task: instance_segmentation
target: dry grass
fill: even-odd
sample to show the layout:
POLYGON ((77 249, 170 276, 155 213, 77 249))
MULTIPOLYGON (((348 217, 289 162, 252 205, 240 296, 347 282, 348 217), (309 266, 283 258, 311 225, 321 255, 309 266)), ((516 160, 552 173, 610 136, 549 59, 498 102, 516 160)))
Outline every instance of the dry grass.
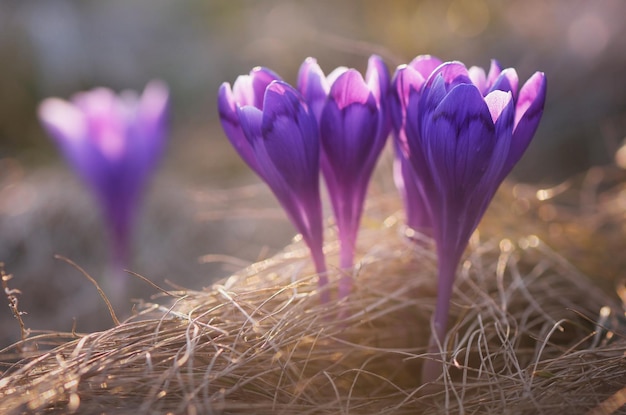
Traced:
MULTIPOLYGON (((626 342, 623 323, 611 317, 624 315, 620 304, 593 285, 568 262, 533 234, 504 240, 489 226, 472 240, 456 282, 451 313, 452 324, 442 354, 426 355, 430 318, 435 302, 436 260, 429 239, 411 242, 404 236, 398 218, 392 216, 383 221, 369 221, 361 232, 354 294, 344 301, 321 305, 314 275, 303 244, 296 242, 274 258, 253 265, 204 291, 178 291, 141 305, 135 317, 107 331, 75 336, 66 342, 55 340, 58 333, 26 339, 27 344, 59 342, 58 348, 34 354, 6 369, 0 380, 0 412, 4 414, 34 413, 127 414, 447 414, 613 414, 626 402, 626 342), (420 366, 425 359, 440 359, 445 372, 435 384, 420 385, 420 366), (601 307, 605 306, 601 324, 597 323, 601 307)), ((337 247, 330 237, 327 249, 330 264, 336 263, 337 247)), ((340 271, 332 271, 330 287, 335 287, 340 271)))

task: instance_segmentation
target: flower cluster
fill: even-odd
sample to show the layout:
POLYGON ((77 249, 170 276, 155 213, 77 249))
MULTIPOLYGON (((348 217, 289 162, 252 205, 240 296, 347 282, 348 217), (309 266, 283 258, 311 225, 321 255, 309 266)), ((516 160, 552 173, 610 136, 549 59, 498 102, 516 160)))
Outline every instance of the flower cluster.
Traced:
MULTIPOLYGON (((232 90, 228 84, 222 85, 219 96, 220 117, 226 134, 240 155, 261 178, 266 181, 309 246, 323 286, 327 284, 323 251, 322 221, 317 178, 320 170, 327 185, 337 226, 340 245, 340 268, 348 272, 353 266, 356 239, 369 180, 389 132, 393 130, 395 155, 394 178, 405 205, 408 228, 433 235, 438 255, 438 297, 433 321, 434 329, 430 350, 435 352, 445 337, 450 297, 457 267, 469 240, 501 183, 526 150, 536 130, 543 111, 546 93, 546 81, 543 73, 537 72, 518 91, 518 76, 513 68, 503 69, 494 60, 488 73, 477 67, 467 68, 460 62, 444 62, 432 56, 424 55, 398 67, 392 81, 382 59, 371 56, 365 78, 354 69, 338 68, 326 77, 315 60, 309 57, 300 67, 297 89, 285 84, 274 72, 259 68, 237 79, 232 90)), ((339 285, 339 298, 349 295, 352 275, 345 271, 339 285)), ((437 373, 426 364, 424 378, 429 381, 437 373)))
MULTIPOLYGON (((430 227, 437 246, 438 262, 438 293, 434 318, 434 335, 431 340, 430 351, 437 351, 445 336, 451 292, 458 264, 471 236, 486 210, 500 184, 519 160, 528 146, 538 126, 543 110, 546 94, 546 82, 544 73, 537 72, 518 90, 518 76, 513 68, 502 70, 494 60, 488 74, 481 68, 473 67, 468 69, 460 62, 440 63, 435 57, 417 57, 411 64, 398 67, 393 82, 392 115, 401 178, 404 185, 404 196, 409 216, 409 226, 430 227)), ((426 382, 437 375, 437 368, 427 362, 422 376, 426 382)))
MULTIPOLYGON (((410 63, 399 67, 391 84, 387 69, 379 57, 371 56, 365 78, 354 69, 338 68, 326 76, 313 58, 307 58, 300 68, 297 89, 290 86, 268 69, 256 68, 247 76, 239 76, 232 89, 226 82, 220 89, 218 100, 222 125, 233 146, 253 170, 266 181, 309 246, 323 287, 327 282, 323 251, 321 204, 318 185, 318 168, 322 173, 327 185, 338 229, 340 245, 340 267, 346 271, 352 268, 357 234, 368 183, 389 131, 393 124, 395 155, 394 177, 403 197, 407 213, 407 226, 417 230, 430 230, 437 243, 440 270, 438 303, 434 321, 439 339, 445 331, 447 309, 455 271, 470 235, 475 229, 499 185, 524 152, 538 125, 545 98, 545 76, 537 72, 517 93, 518 78, 514 69, 502 70, 494 60, 488 74, 481 68, 467 68, 460 62, 443 63, 433 56, 419 56, 410 63)), ((349 293, 352 279, 347 273, 340 282, 339 294, 342 298, 349 293)))
MULTIPOLYGON (((368 183, 390 130, 388 112, 385 107, 390 78, 387 68, 379 57, 373 55, 370 59, 365 78, 355 69, 338 68, 326 77, 314 59, 308 58, 301 67, 296 89, 282 81, 278 75, 265 68, 254 68, 249 75, 240 76, 232 87, 226 82, 220 88, 218 96, 219 114, 224 131, 243 160, 266 182, 309 247, 319 278, 320 288, 327 285, 326 266, 323 251, 323 222, 318 176, 322 172, 327 185, 337 225, 340 244, 340 267, 346 272, 340 282, 339 298, 347 296, 351 290, 353 261, 356 240, 368 183)), ((328 301, 328 293, 324 291, 323 301, 328 301)))

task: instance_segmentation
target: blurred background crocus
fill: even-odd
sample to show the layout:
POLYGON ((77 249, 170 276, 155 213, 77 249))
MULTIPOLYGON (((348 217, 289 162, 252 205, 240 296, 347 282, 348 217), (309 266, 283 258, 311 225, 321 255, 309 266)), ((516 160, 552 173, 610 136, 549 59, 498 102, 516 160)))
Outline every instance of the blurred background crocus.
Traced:
POLYGON ((120 303, 124 296, 127 276, 122 273, 130 258, 132 233, 143 191, 163 151, 166 136, 169 96, 168 88, 161 81, 151 81, 141 95, 129 90, 118 94, 105 87, 75 94, 70 101, 57 98, 47 98, 39 105, 39 118, 44 128, 55 141, 68 162, 92 190, 101 208, 110 242, 110 274, 105 281, 105 291, 114 303, 120 303))
POLYGON ((369 58, 365 79, 357 70, 340 67, 334 70, 326 77, 314 58, 307 58, 299 70, 298 87, 318 119, 322 152, 321 167, 327 186, 337 225, 340 245, 340 267, 345 273, 339 282, 339 299, 347 296, 351 290, 355 248, 357 236, 368 186, 377 161, 384 146, 390 130, 390 123, 386 104, 390 80, 389 73, 381 57, 374 55, 369 58))

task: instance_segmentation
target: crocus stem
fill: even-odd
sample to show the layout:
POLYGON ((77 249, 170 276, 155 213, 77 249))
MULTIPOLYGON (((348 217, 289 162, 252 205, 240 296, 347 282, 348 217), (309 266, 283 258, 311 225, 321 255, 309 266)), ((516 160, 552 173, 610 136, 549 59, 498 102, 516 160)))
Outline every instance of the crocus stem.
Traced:
POLYGON ((342 274, 339 283, 339 291, 338 295, 339 299, 347 297, 351 292, 353 281, 353 274, 352 270, 354 265, 354 261, 355 239, 352 235, 344 236, 340 241, 340 256, 339 261, 342 274))
POLYGON ((124 269, 128 266, 129 254, 129 232, 117 229, 113 229, 110 233, 110 253, 109 270, 105 282, 106 293, 114 308, 123 307, 127 294, 127 280, 128 276, 124 273, 124 269))
MULTIPOLYGON (((439 252, 438 277, 438 286, 436 306, 433 321, 434 330, 431 334, 428 349, 428 353, 433 355, 439 353, 444 344, 447 328, 452 290, 458 264, 460 259, 460 255, 447 255, 443 252, 439 252)), ((428 359, 424 363, 422 370, 422 382, 427 383, 436 380, 442 372, 442 363, 432 359, 428 359)))
POLYGON ((322 304, 328 303, 330 300, 330 294, 328 288, 329 281, 328 280, 327 270, 326 266, 324 253, 322 248, 318 249, 310 249, 311 254, 318 277, 318 286, 321 291, 320 296, 320 300, 322 304))

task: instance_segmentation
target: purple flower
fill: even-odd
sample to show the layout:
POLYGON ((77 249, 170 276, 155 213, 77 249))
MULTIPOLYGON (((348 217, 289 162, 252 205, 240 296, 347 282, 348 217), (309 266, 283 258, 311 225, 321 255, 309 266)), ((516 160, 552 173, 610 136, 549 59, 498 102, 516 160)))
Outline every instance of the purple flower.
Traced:
POLYGON ((282 80, 279 76, 269 69, 260 67, 256 67, 247 75, 242 75, 238 77, 233 85, 232 90, 229 83, 223 83, 219 89, 218 96, 218 110, 221 124, 225 132, 231 143, 240 156, 257 175, 264 179, 263 174, 259 166, 250 141, 246 138, 241 126, 238 111, 238 107, 243 106, 252 106, 263 110, 263 105, 265 92, 269 84, 275 80, 282 80))
MULTIPOLYGON (((367 73, 364 79, 360 73, 354 69, 338 68, 326 78, 314 58, 308 58, 301 67, 298 79, 298 86, 316 117, 319 123, 322 152, 322 169, 329 193, 337 225, 340 244, 340 267, 346 271, 353 267, 356 239, 368 184, 378 158, 383 148, 390 129, 390 124, 387 107, 387 96, 389 88, 389 73, 381 58, 373 55, 369 60, 367 73)), ((339 298, 347 296, 351 289, 352 276, 346 273, 340 281, 339 298)))
POLYGON ((141 193, 163 150, 166 133, 168 102, 168 88, 161 82, 153 81, 147 85, 141 96, 131 91, 126 91, 118 95, 105 87, 75 94, 69 102, 58 98, 47 98, 39 105, 39 117, 44 127, 57 143, 67 160, 93 190, 101 206, 111 236, 113 267, 121 269, 128 262, 130 237, 141 193))
POLYGON ((394 162, 394 180, 403 200, 406 214, 406 222, 409 229, 425 232, 431 228, 431 220, 427 209, 424 204, 420 182, 408 158, 409 152, 406 134, 406 110, 410 97, 421 95, 421 89, 427 78, 442 62, 438 58, 428 55, 419 55, 407 65, 402 65, 398 67, 392 81, 392 93, 390 99, 390 109, 393 128, 395 157, 394 162))
MULTIPOLYGON (((218 99, 222 124, 228 137, 243 158, 268 185, 309 247, 319 278, 320 288, 328 284, 323 248, 323 221, 319 185, 319 172, 320 150, 318 128, 315 118, 297 90, 279 80, 267 81, 274 75, 266 69, 253 70, 250 78, 240 77, 235 85, 233 94, 228 83, 221 85, 218 99)), ((328 293, 324 292, 322 302, 328 301, 328 293)))
MULTIPOLYGON (((518 79, 514 69, 501 70, 494 62, 488 76, 478 69, 468 69, 460 62, 449 62, 438 67, 423 84, 421 93, 410 93, 406 107, 405 129, 408 147, 408 158, 418 178, 424 202, 431 220, 439 258, 438 296, 434 318, 434 336, 430 349, 433 353, 445 337, 452 286, 459 261, 471 235, 476 228, 500 184, 524 153, 536 130, 543 111, 546 94, 546 81, 543 73, 535 73, 517 93, 518 79)), ((436 377, 438 369, 432 360, 424 366, 423 378, 426 382, 436 377)))

